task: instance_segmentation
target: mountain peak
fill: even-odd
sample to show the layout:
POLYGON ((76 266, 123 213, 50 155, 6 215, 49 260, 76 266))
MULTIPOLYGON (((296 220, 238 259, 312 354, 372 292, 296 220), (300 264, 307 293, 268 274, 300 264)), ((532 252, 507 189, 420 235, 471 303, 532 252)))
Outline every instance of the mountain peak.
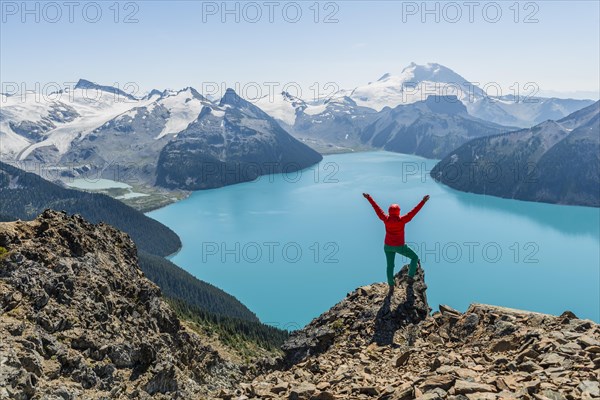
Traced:
POLYGON ((84 79, 79 79, 76 85, 75 84, 75 89, 83 89, 94 88, 98 86, 97 84, 91 81, 84 79))
POLYGON ((351 97, 347 96, 340 96, 338 97, 331 97, 323 102, 325 103, 323 104, 337 104, 355 107, 357 106, 357 104, 351 97))
POLYGON ((248 117, 253 118, 263 119, 275 122, 271 116, 266 113, 260 108, 254 104, 244 99, 237 94, 234 89, 228 88, 219 103, 219 107, 230 107, 236 110, 236 113, 242 113, 248 117))
POLYGON ((164 93, 157 89, 152 89, 146 96, 148 99, 154 96, 162 96, 162 94, 164 93))
POLYGON ((193 97, 199 100, 203 101, 207 101, 208 99, 205 97, 194 88, 190 86, 190 87, 183 89, 184 91, 189 90, 193 97))
POLYGON ((228 105, 236 107, 242 106, 247 103, 244 99, 243 99, 236 93, 234 89, 228 87, 225 93, 221 99, 219 103, 219 107, 220 106, 228 105))
POLYGON ((125 92, 117 87, 97 84, 97 83, 84 79, 79 79, 79 80, 73 89, 88 90, 97 90, 117 95, 118 96, 122 96, 128 99, 133 100, 137 100, 137 98, 130 94, 125 92))
POLYGON ((436 63, 428 63, 424 65, 419 65, 413 62, 402 70, 402 74, 411 78, 411 80, 416 82, 427 81, 445 83, 452 83, 460 85, 468 82, 465 78, 455 72, 451 69, 443 65, 436 63))
POLYGON ((348 294, 347 297, 301 330, 294 332, 282 348, 285 353, 284 363, 291 365, 301 362, 305 359, 325 352, 336 342, 347 342, 352 335, 352 342, 358 346, 374 343, 381 345, 392 345, 394 332, 409 324, 416 324, 426 319, 431 311, 427 302, 426 291, 427 287, 424 280, 424 270, 419 267, 412 283, 408 281, 408 265, 406 265, 396 274, 394 290, 391 292, 387 283, 378 283, 361 287, 348 294))

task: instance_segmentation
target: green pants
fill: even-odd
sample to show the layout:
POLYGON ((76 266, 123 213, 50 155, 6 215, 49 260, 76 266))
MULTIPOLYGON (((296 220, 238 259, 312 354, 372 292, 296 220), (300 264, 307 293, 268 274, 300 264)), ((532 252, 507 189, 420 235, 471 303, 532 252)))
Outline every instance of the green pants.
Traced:
POLYGON ((400 246, 394 246, 384 245, 384 251, 386 256, 387 264, 387 274, 388 284, 393 287, 394 283, 395 254, 398 253, 402 255, 411 259, 408 275, 410 277, 414 277, 417 269, 417 265, 419 261, 419 258, 415 252, 406 245, 400 246))

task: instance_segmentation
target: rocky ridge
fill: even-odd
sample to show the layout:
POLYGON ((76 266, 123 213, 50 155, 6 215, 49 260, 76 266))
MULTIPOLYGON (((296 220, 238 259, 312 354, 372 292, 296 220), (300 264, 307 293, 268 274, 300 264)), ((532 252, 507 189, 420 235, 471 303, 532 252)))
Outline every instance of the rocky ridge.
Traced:
POLYGON ((390 292, 387 284, 375 284, 358 288, 330 310, 314 320, 305 328, 293 334, 284 346, 285 356, 281 367, 257 377, 250 383, 241 385, 236 392, 222 392, 222 398, 243 399, 299 399, 330 400, 334 399, 423 400, 449 399, 456 400, 580 400, 600 397, 600 327, 591 321, 578 319, 571 311, 555 316, 474 303, 464 314, 444 305, 430 317, 423 272, 420 268, 413 284, 407 283, 406 265, 397 275, 394 291, 390 292))
POLYGON ((457 190, 520 200, 596 207, 600 207, 600 156, 598 150, 600 143, 600 101, 556 121, 547 120, 531 128, 501 134, 477 138, 465 143, 446 154, 432 170, 431 175, 434 179, 457 190))
POLYGON ((130 237, 106 224, 92 225, 79 216, 47 210, 34 221, 0 223, 0 245, 8 251, 0 261, 0 389, 0 398, 23 399, 60 399, 153 398, 178 399, 203 398, 208 391, 230 385, 233 379, 238 379, 239 371, 235 365, 226 362, 211 348, 203 344, 196 335, 183 326, 172 310, 161 298, 160 289, 144 277, 138 266, 135 246, 130 237))
POLYGON ((23 399, 206 399, 273 399, 482 400, 574 400, 600 398, 600 326, 592 321, 578 319, 571 311, 555 316, 474 303, 464 314, 444 305, 432 315, 427 300, 424 272, 420 267, 412 283, 407 280, 407 265, 397 274, 393 291, 383 282, 361 287, 302 329, 293 333, 283 347, 284 356, 276 363, 257 361, 252 373, 224 359, 185 325, 161 298, 159 288, 145 278, 138 266, 135 246, 127 235, 105 224, 92 225, 79 217, 48 210, 31 222, 0 223, 0 246, 9 251, 0 255, 0 398, 23 399))

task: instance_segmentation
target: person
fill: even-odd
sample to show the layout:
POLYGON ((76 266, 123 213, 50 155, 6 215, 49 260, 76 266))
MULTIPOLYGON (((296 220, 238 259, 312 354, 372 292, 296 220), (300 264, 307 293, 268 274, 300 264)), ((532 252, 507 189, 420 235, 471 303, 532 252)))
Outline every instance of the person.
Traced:
POLYGON ((368 193, 363 193, 363 196, 370 202, 378 217, 385 223, 386 234, 384 242, 384 251, 386 256, 387 266, 387 277, 388 283, 393 289, 394 283, 395 254, 398 253, 411 259, 408 275, 410 283, 411 282, 417 270, 417 265, 421 265, 418 255, 405 243, 405 224, 411 221, 429 199, 429 195, 424 196, 420 203, 416 206, 408 213, 404 215, 400 216, 400 208, 398 204, 392 204, 389 208, 389 216, 384 212, 368 193))

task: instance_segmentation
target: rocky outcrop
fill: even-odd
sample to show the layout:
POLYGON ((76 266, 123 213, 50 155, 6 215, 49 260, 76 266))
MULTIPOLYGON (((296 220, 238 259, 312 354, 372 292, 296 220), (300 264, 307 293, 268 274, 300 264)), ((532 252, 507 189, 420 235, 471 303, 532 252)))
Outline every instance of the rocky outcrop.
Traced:
POLYGON ((162 299, 159 288, 144 277, 137 263, 136 249, 129 236, 107 225, 87 223, 83 218, 53 211, 46 211, 32 222, 0 223, 0 245, 9 251, 0 260, 0 384, 0 398, 22 399, 173 398, 189 399, 202 397, 207 392, 229 384, 238 371, 219 357, 210 347, 204 346, 194 334, 183 327, 173 311, 162 299))
POLYGON ((319 317, 315 319, 303 329, 292 334, 289 340, 283 346, 285 357, 284 361, 286 365, 295 364, 309 357, 326 352, 333 344, 348 343, 360 347, 375 343, 382 345, 391 345, 396 332, 405 327, 422 321, 429 315, 430 311, 426 297, 426 287, 423 277, 423 271, 419 269, 413 284, 407 284, 406 279, 406 267, 399 272, 396 278, 397 286, 391 291, 388 285, 383 283, 361 287, 348 294, 345 299, 319 317))
POLYGON ((393 289, 381 283, 360 287, 303 329, 293 333, 283 347, 284 355, 278 363, 257 362, 254 377, 222 358, 180 322, 170 307, 162 301, 159 288, 145 278, 138 266, 135 246, 127 235, 105 224, 92 225, 79 217, 48 210, 32 222, 0 223, 0 250, 0 398, 21 399, 202 399, 206 398, 319 400, 348 399, 407 400, 504 400, 578 400, 600 398, 600 325, 567 312, 554 316, 474 303, 464 314, 443 305, 432 316, 427 302, 424 272, 419 268, 414 279, 409 281, 405 265, 396 276, 393 289))
POLYGON ((243 399, 325 399, 432 400, 441 399, 464 400, 512 399, 529 400, 573 400, 600 398, 599 376, 600 360, 600 326, 590 321, 579 319, 568 311, 559 317, 474 303, 464 314, 444 305, 430 317, 427 305, 423 273, 420 269, 413 284, 406 280, 406 265, 397 276, 393 292, 389 291, 386 284, 375 284, 357 289, 338 304, 291 337, 284 347, 286 355, 282 365, 256 378, 250 383, 240 385, 236 392, 222 392, 222 398, 243 399))

